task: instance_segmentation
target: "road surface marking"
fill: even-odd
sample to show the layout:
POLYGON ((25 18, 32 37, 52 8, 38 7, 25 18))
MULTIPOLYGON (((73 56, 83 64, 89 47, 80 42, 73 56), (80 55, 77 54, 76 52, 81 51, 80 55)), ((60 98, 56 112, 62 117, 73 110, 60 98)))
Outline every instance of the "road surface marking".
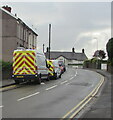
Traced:
POLYGON ((46 89, 47 91, 54 88, 58 86, 59 85, 55 85, 46 89))
POLYGON ((69 83, 65 84, 67 85, 71 84, 69 83))
POLYGON ((41 92, 36 92, 36 93, 26 96, 17 100, 18 101, 20 101, 31 97, 36 95, 40 93, 41 92))
POLYGON ((68 80, 71 80, 75 77, 72 77, 68 80))
POLYGON ((63 84, 69 81, 67 81, 67 80, 62 82, 59 84, 63 84))
MULTIPOLYGON (((85 102, 86 103, 81 106, 80 107, 80 108, 71 115, 70 118, 74 118, 77 113, 80 112, 81 109, 93 98, 90 98, 85 102)), ((70 120, 70 119, 69 118, 69 120, 70 120)))
POLYGON ((75 116, 76 115, 77 115, 84 106, 96 95, 102 85, 104 81, 104 79, 101 79, 101 80, 98 85, 95 91, 87 101, 81 106, 80 107, 80 108, 71 115, 70 118, 74 118, 75 116))
POLYGON ((62 117, 62 120, 65 119, 67 116, 68 118, 72 118, 75 117, 76 114, 79 113, 80 111, 97 93, 102 85, 104 81, 104 77, 101 75, 101 79, 100 81, 89 95, 85 97, 79 104, 77 104, 74 108, 71 109, 67 114, 62 117), (69 116, 72 112, 74 112, 71 116, 69 116), (80 107, 77 111, 76 109, 79 107, 80 107), (86 102, 84 103, 84 102, 86 102), (76 110, 76 111, 75 111, 76 110), (75 111, 75 112, 74 111, 75 111))
POLYGON ((17 86, 15 85, 10 85, 12 86, 8 86, 6 87, 0 88, 0 92, 1 91, 8 89, 15 87, 17 86))

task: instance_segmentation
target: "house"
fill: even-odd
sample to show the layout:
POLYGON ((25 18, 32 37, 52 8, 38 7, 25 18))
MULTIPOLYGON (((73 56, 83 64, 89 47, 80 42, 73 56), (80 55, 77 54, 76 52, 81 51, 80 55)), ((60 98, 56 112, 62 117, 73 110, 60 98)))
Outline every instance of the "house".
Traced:
POLYGON ((2 6, 4 7, 0 8, 0 12, 2 20, 1 24, 2 32, 0 35, 0 39, 2 42, 2 60, 5 61, 12 61, 13 55, 13 51, 19 47, 23 47, 27 49, 28 48, 36 48, 37 44, 37 38, 38 34, 26 24, 19 18, 18 18, 16 14, 14 16, 11 12, 11 7, 6 6, 2 6))
MULTIPOLYGON (((82 65, 83 64, 84 60, 88 59, 85 53, 84 54, 84 50, 83 48, 81 53, 79 53, 75 52, 75 50, 73 47, 71 52, 67 52, 53 51, 50 52, 50 59, 52 59, 64 61, 65 65, 82 65)), ((45 54, 45 55, 48 59, 49 54, 48 50, 45 54)))

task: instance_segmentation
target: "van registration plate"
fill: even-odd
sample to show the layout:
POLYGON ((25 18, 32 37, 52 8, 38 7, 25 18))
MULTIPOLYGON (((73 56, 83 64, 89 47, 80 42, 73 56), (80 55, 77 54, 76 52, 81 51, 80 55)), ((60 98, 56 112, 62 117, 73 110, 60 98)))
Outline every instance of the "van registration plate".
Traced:
POLYGON ((18 78, 23 78, 25 76, 15 76, 18 78))

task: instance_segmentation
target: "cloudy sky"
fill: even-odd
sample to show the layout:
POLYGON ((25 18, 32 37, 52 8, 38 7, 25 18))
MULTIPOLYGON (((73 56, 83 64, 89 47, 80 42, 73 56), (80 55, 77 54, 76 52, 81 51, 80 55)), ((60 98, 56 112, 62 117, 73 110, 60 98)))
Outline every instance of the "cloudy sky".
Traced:
POLYGON ((86 55, 90 58, 91 58, 95 50, 99 49, 106 50, 106 44, 108 40, 111 36, 111 3, 109 2, 20 2, 16 3, 12 2, 10 3, 1 3, 1 6, 6 4, 12 7, 12 13, 14 14, 16 13, 19 18, 20 18, 26 23, 34 29, 38 34, 38 46, 37 44, 38 49, 42 50, 42 44, 45 44, 45 48, 48 47, 48 24, 52 24, 52 31, 51 46, 51 50, 54 51, 71 51, 72 47, 74 47, 76 52, 80 52, 84 47, 86 55))

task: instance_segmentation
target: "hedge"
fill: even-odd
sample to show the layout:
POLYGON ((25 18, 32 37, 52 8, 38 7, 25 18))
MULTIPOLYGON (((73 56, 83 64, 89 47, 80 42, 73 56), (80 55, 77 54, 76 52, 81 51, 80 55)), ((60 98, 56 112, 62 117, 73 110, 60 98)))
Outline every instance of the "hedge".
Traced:
POLYGON ((4 71, 5 70, 11 70, 12 68, 12 62, 10 62, 0 61, 0 70, 4 71))

